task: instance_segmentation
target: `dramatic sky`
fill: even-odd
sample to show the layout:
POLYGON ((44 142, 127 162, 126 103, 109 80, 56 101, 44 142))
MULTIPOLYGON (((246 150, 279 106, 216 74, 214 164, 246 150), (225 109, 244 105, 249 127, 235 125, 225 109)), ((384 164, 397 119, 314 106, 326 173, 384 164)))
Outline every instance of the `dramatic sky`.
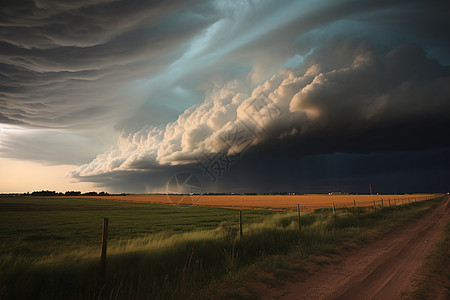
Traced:
POLYGON ((0 192, 22 192, 42 189, 146 193, 166 191, 168 182, 192 175, 204 191, 213 192, 368 192, 369 182, 375 192, 445 192, 449 191, 450 151, 450 1, 292 0, 139 1, 95 0, 4 0, 0 7, 0 192))

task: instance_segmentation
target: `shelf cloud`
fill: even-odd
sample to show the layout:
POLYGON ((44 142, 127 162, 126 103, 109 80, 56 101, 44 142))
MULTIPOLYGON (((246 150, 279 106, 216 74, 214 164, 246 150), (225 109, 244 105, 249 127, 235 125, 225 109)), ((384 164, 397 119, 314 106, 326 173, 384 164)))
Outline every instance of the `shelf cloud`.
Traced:
MULTIPOLYGON (((360 191, 362 182, 370 180, 354 161, 370 165, 378 182, 387 189, 394 172, 390 166, 401 152, 405 163, 398 166, 398 173, 408 169, 412 174, 420 174, 427 163, 411 164, 418 167, 410 171, 408 161, 428 162, 427 173, 437 185, 423 185, 423 190, 434 188, 443 190, 449 186, 438 180, 450 147, 445 128, 449 128, 450 96, 450 42, 444 29, 449 27, 448 1, 281 1, 126 1, 106 0, 84 1, 27 1, 5 1, 0 10, 0 127, 0 156, 7 158, 35 161, 48 165, 74 164, 78 166, 71 174, 74 180, 84 181, 116 191, 139 192, 162 191, 167 180, 178 172, 194 173, 203 178, 209 190, 265 190, 272 177, 273 189, 313 191, 307 186, 325 186, 360 191)), ((410 187, 420 187, 416 179, 410 176, 410 187)))
POLYGON ((308 56, 300 69, 284 69, 252 90, 247 90, 237 81, 230 81, 224 87, 214 90, 202 104, 187 109, 177 120, 166 125, 119 136, 118 146, 105 153, 98 155, 92 162, 81 167, 72 174, 77 178, 86 178, 100 174, 136 170, 149 170, 182 165, 195 165, 204 158, 219 155, 234 156, 257 148, 261 152, 267 151, 277 156, 284 155, 296 159, 307 154, 331 154, 335 152, 354 153, 365 153, 406 149, 420 149, 424 143, 429 147, 449 146, 445 128, 450 125, 447 116, 450 111, 448 99, 450 92, 450 70, 436 61, 427 58, 423 49, 416 45, 401 45, 387 52, 382 51, 366 41, 337 41, 316 50, 308 56), (333 57, 333 64, 320 64, 328 57, 333 57), (431 97, 433 101, 423 102, 431 97))

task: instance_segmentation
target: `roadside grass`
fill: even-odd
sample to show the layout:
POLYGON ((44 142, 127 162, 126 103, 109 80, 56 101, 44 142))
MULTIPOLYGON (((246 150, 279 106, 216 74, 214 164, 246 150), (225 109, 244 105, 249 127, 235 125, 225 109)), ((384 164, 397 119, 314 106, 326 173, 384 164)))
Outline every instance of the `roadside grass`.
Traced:
MULTIPOLYGON (((336 209, 336 217, 332 216, 331 209, 317 209, 313 213, 302 215, 302 231, 299 235, 297 243, 291 237, 292 247, 280 251, 275 255, 265 255, 259 257, 251 264, 229 273, 223 279, 214 281, 203 290, 195 295, 192 299, 209 299, 213 294, 212 299, 245 299, 254 297, 255 282, 261 282, 273 286, 281 286, 286 282, 286 278, 302 276, 307 277, 309 271, 307 266, 312 263, 317 265, 335 263, 333 256, 364 244, 390 231, 405 225, 409 221, 422 215, 440 203, 445 197, 440 197, 435 199, 396 206, 385 207, 375 209, 366 207, 358 209, 354 215, 351 208, 336 209)), ((292 223, 285 229, 298 232, 296 220, 296 215, 282 217, 284 225, 289 218, 292 223)), ((289 233, 283 236, 289 240, 289 233)), ((261 287, 257 283, 255 287, 261 287)))
MULTIPOLYGON (((1 212, 0 291, 0 299, 207 299, 212 295, 222 298, 247 298, 252 295, 251 291, 241 291, 243 282, 262 270, 272 274, 276 281, 289 276, 294 271, 304 270, 303 266, 295 262, 299 258, 337 253, 341 244, 351 241, 363 242, 372 232, 382 232, 396 224, 420 215, 441 200, 437 199, 381 209, 361 208, 354 215, 350 209, 338 209, 334 217, 330 210, 322 209, 301 215, 302 231, 298 230, 296 213, 277 213, 273 211, 253 210, 243 210, 244 224, 243 238, 238 237, 237 214, 236 210, 199 207, 182 208, 164 205, 115 203, 107 204, 105 200, 72 203, 80 200, 58 203, 45 199, 38 204, 53 206, 64 205, 110 205, 118 206, 110 210, 48 211, 1 212), (105 279, 100 276, 99 261, 99 244, 101 232, 101 219, 106 215, 110 217, 111 241, 108 250, 107 270, 105 279)), ((1 198, 0 203, 7 203, 1 198)))
POLYGON ((438 241, 437 246, 427 258, 425 263, 420 268, 413 281, 413 291, 406 297, 412 299, 450 299, 450 223, 447 223, 445 230, 444 235, 440 241, 438 241))

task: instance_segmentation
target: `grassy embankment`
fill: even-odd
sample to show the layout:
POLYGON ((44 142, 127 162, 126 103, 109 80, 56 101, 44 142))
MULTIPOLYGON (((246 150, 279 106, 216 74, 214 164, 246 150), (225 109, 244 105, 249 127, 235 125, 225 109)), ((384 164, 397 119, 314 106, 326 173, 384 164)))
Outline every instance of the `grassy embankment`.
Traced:
MULTIPOLYGON (((350 208, 338 209, 335 218, 328 209, 320 209, 312 213, 302 214, 302 232, 298 230, 296 214, 257 210, 244 210, 244 236, 241 240, 237 234, 237 212, 229 209, 197 207, 184 208, 162 205, 135 204, 112 202, 106 200, 9 198, 0 198, 1 209, 0 215, 0 298, 31 299, 160 299, 205 298, 225 282, 232 287, 260 268, 268 268, 281 274, 292 268, 288 263, 291 259, 336 252, 336 246, 349 239, 362 242, 368 230, 384 230, 394 221, 409 219, 422 213, 439 201, 433 200, 380 209, 361 208, 354 215, 350 208), (99 247, 101 231, 101 219, 106 216, 110 218, 110 236, 106 277, 102 278, 99 273, 99 247), (288 257, 280 260, 280 254, 288 257)), ((221 296, 232 296, 235 291, 230 294, 225 291, 221 296)))

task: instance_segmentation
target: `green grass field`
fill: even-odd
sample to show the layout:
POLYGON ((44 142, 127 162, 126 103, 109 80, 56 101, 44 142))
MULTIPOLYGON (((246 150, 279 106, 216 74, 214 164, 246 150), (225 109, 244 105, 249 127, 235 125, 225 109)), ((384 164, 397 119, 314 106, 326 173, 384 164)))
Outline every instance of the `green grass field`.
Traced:
POLYGON ((359 209, 359 213, 354 214, 348 209, 338 210, 335 218, 327 208, 302 215, 302 233, 298 229, 296 214, 262 210, 243 210, 244 236, 241 240, 237 234, 238 214, 237 210, 206 207, 181 207, 166 205, 125 203, 96 199, 4 197, 0 199, 0 299, 167 299, 208 298, 212 290, 217 290, 217 286, 239 276, 263 261, 269 261, 278 254, 301 256, 334 252, 339 244, 348 239, 360 239, 367 230, 389 227, 392 222, 417 216, 440 201, 432 200, 400 206, 374 210, 370 208, 359 209), (108 255, 106 277, 101 277, 99 263, 102 222, 104 217, 109 217, 108 255))
MULTIPOLYGON (((100 253, 103 217, 109 217, 108 258, 108 269, 112 268, 116 259, 124 259, 124 253, 143 256, 138 252, 146 250, 157 256, 157 251, 188 241, 202 239, 215 239, 217 234, 215 230, 221 224, 237 224, 238 214, 237 210, 207 207, 186 207, 166 205, 127 203, 98 199, 44 198, 19 197, 0 197, 0 267, 2 271, 0 279, 4 286, 3 297, 17 292, 7 290, 10 285, 16 285, 20 280, 33 272, 50 272, 49 278, 61 271, 68 265, 79 264, 96 273, 98 268, 89 264, 95 265, 100 253)), ((245 223, 261 222, 267 216, 278 212, 265 210, 244 210, 245 223)), ((30 285, 28 291, 20 290, 19 298, 28 298, 38 291, 30 285)), ((72 292, 91 297, 90 290, 85 294, 78 290, 72 292)), ((185 255, 181 254, 182 260, 181 264, 185 263, 185 255)), ((88 280, 92 277, 87 275, 88 280)))
MULTIPOLYGON (((121 242, 151 236, 160 238, 172 236, 173 234, 216 229, 223 222, 236 222, 238 218, 237 210, 206 207, 193 207, 152 204, 144 204, 128 203, 97 199, 45 198, 17 197, 0 197, 0 255, 14 255, 19 254, 29 257, 39 257, 76 250, 82 247, 90 247, 99 248, 101 243, 102 223, 104 217, 109 217, 109 243, 113 247, 121 242)), ((276 213, 275 211, 261 210, 245 210, 245 222, 261 222, 265 216, 276 213)))

